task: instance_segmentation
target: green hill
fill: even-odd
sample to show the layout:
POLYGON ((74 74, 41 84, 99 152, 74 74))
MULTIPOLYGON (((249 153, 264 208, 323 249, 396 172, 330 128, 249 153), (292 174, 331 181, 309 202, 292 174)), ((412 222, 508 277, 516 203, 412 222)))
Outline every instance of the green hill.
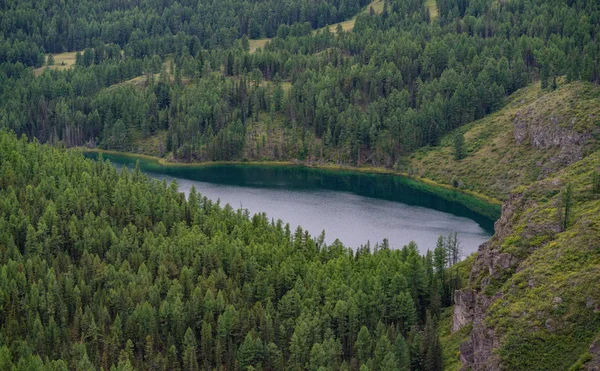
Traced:
POLYGON ((504 201, 515 187, 528 185, 552 174, 597 149, 600 136, 600 90, 596 85, 580 82, 575 82, 562 86, 553 92, 541 91, 539 83, 522 89, 511 95, 505 107, 499 111, 473 123, 464 126, 442 139, 440 146, 422 148, 408 159, 408 167, 418 175, 441 183, 458 185, 458 188, 473 190, 504 201), (455 158, 454 138, 457 134, 464 136, 465 157, 459 160, 455 158))
MULTIPOLYGON (((600 132, 600 87, 585 83, 570 83, 552 91, 541 91, 538 85, 523 89, 514 94, 505 108, 490 116, 461 128, 466 156, 460 160, 455 158, 454 132, 445 137, 440 147, 423 149, 409 159, 408 163, 420 175, 505 200, 502 215, 496 226, 496 235, 481 247, 473 263, 468 286, 455 295, 456 303, 453 319, 453 330, 465 327, 470 334, 460 347, 460 359, 465 369, 482 370, 548 370, 548 365, 557 370, 577 369, 588 361, 599 362, 598 346, 592 344, 600 334, 600 213, 600 154, 598 140, 600 132)), ((448 342, 458 338, 454 336, 446 338, 448 342)), ((450 358, 449 364, 457 367, 450 358)))
POLYGON ((313 238, 299 226, 295 231, 281 221, 270 221, 265 214, 253 215, 210 201, 192 189, 186 199, 174 182, 152 180, 137 169, 117 171, 108 161, 87 160, 78 152, 42 145, 0 130, 0 370, 193 370, 351 370, 362 369, 405 370, 430 363, 441 369, 441 352, 434 319, 449 302, 453 278, 447 271, 446 247, 440 246, 434 263, 431 254, 421 256, 414 242, 400 250, 391 250, 386 244, 353 250, 336 241, 330 245, 324 244, 324 236, 313 238))

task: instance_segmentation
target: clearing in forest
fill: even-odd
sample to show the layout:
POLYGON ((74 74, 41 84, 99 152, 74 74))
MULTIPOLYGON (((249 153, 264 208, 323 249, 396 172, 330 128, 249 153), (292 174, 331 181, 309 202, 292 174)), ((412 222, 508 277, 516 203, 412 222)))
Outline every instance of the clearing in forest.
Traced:
POLYGON ((263 48, 266 44, 268 42, 272 39, 270 38, 265 38, 261 39, 250 39, 249 41, 250 49, 250 53, 254 53, 258 48, 263 48))
POLYGON ((73 52, 68 52, 53 54, 54 58, 54 65, 48 66, 47 62, 49 54, 46 57, 46 61, 43 66, 39 68, 34 70, 35 77, 42 74, 44 70, 48 69, 59 70, 66 70, 70 68, 75 65, 76 61, 76 57, 77 51, 73 52))
POLYGON ((433 20, 437 18, 438 16, 438 11, 437 7, 436 2, 435 0, 426 0, 425 6, 429 9, 430 15, 430 19, 433 20))
MULTIPOLYGON (((328 26, 330 30, 330 32, 335 33, 338 25, 341 25, 343 30, 346 32, 353 30, 356 20, 357 16, 354 17, 346 21, 341 22, 333 24, 328 26)), ((384 4, 384 0, 374 0, 362 10, 359 14, 370 12, 370 8, 372 8, 376 14, 380 14, 383 10, 384 4)))
MULTIPOLYGON (((343 30, 347 32, 353 30, 356 20, 357 15, 348 20, 330 25, 324 27, 329 27, 330 32, 336 32, 337 26, 341 25, 343 30)), ((374 12, 378 14, 383 11, 384 4, 384 0, 374 0, 362 10, 359 14, 369 12, 372 7, 374 12)), ((265 38, 261 39, 249 39, 250 47, 250 53, 254 53, 258 48, 263 48, 272 38, 265 38)), ((434 7, 435 5, 435 1, 433 1, 434 7)), ((313 31, 316 32, 322 29, 313 31)))

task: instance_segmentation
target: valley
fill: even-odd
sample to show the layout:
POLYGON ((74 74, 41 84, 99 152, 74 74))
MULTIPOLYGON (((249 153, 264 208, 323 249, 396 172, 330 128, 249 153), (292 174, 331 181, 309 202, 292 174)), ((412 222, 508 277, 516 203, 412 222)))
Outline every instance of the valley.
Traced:
POLYGON ((600 4, 594 0, 255 0, 126 0, 34 1, 0 1, 0 370, 21 370, 350 371, 594 371, 600 368, 600 4))

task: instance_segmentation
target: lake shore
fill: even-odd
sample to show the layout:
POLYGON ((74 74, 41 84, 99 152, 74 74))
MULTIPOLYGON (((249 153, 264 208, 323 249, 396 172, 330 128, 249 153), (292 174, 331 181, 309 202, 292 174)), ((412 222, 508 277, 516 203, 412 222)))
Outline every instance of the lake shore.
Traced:
POLYGON ((165 167, 199 167, 223 165, 266 166, 296 166, 336 172, 349 172, 380 175, 386 175, 403 177, 411 182, 413 186, 438 194, 447 199, 459 202, 473 210, 491 218, 499 218, 502 201, 473 191, 456 188, 451 185, 437 182, 430 179, 416 176, 400 171, 382 167, 366 166, 355 167, 346 165, 313 163, 298 161, 217 161, 195 162, 179 162, 169 161, 164 158, 148 155, 113 150, 95 149, 84 147, 74 147, 73 149, 83 152, 114 155, 149 161, 165 167), (458 196, 463 194, 465 197, 458 196))

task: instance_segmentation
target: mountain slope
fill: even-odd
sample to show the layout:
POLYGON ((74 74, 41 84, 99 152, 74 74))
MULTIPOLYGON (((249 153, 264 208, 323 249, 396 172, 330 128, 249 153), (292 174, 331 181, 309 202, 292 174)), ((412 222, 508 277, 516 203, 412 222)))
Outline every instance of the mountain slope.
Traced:
POLYGON ((410 166, 420 175, 503 199, 505 204, 493 238, 481 247, 472 267, 468 287, 456 293, 453 330, 473 326, 469 339, 460 346, 460 358, 464 369, 483 370, 547 370, 550 364, 556 370, 578 369, 596 364, 600 358, 597 342, 600 331, 600 238, 600 192, 598 182, 600 167, 600 153, 597 139, 600 132, 600 88, 589 84, 571 83, 552 92, 542 91, 536 86, 526 88, 512 96, 507 107, 497 113, 463 128, 467 156, 461 160, 454 160, 452 134, 444 139, 442 146, 422 150, 409 159, 410 166))
POLYGON ((600 116, 600 90, 592 84, 574 82, 560 87, 557 91, 548 93, 541 90, 539 83, 520 90, 513 94, 504 108, 482 119, 466 125, 444 138, 440 146, 423 148, 410 157, 407 164, 412 171, 423 177, 447 184, 457 183, 460 188, 473 190, 504 201, 515 187, 530 184, 551 174, 557 170, 580 159, 596 147, 600 116), (462 160, 455 160, 453 140, 456 133, 464 135, 466 155, 462 160))

